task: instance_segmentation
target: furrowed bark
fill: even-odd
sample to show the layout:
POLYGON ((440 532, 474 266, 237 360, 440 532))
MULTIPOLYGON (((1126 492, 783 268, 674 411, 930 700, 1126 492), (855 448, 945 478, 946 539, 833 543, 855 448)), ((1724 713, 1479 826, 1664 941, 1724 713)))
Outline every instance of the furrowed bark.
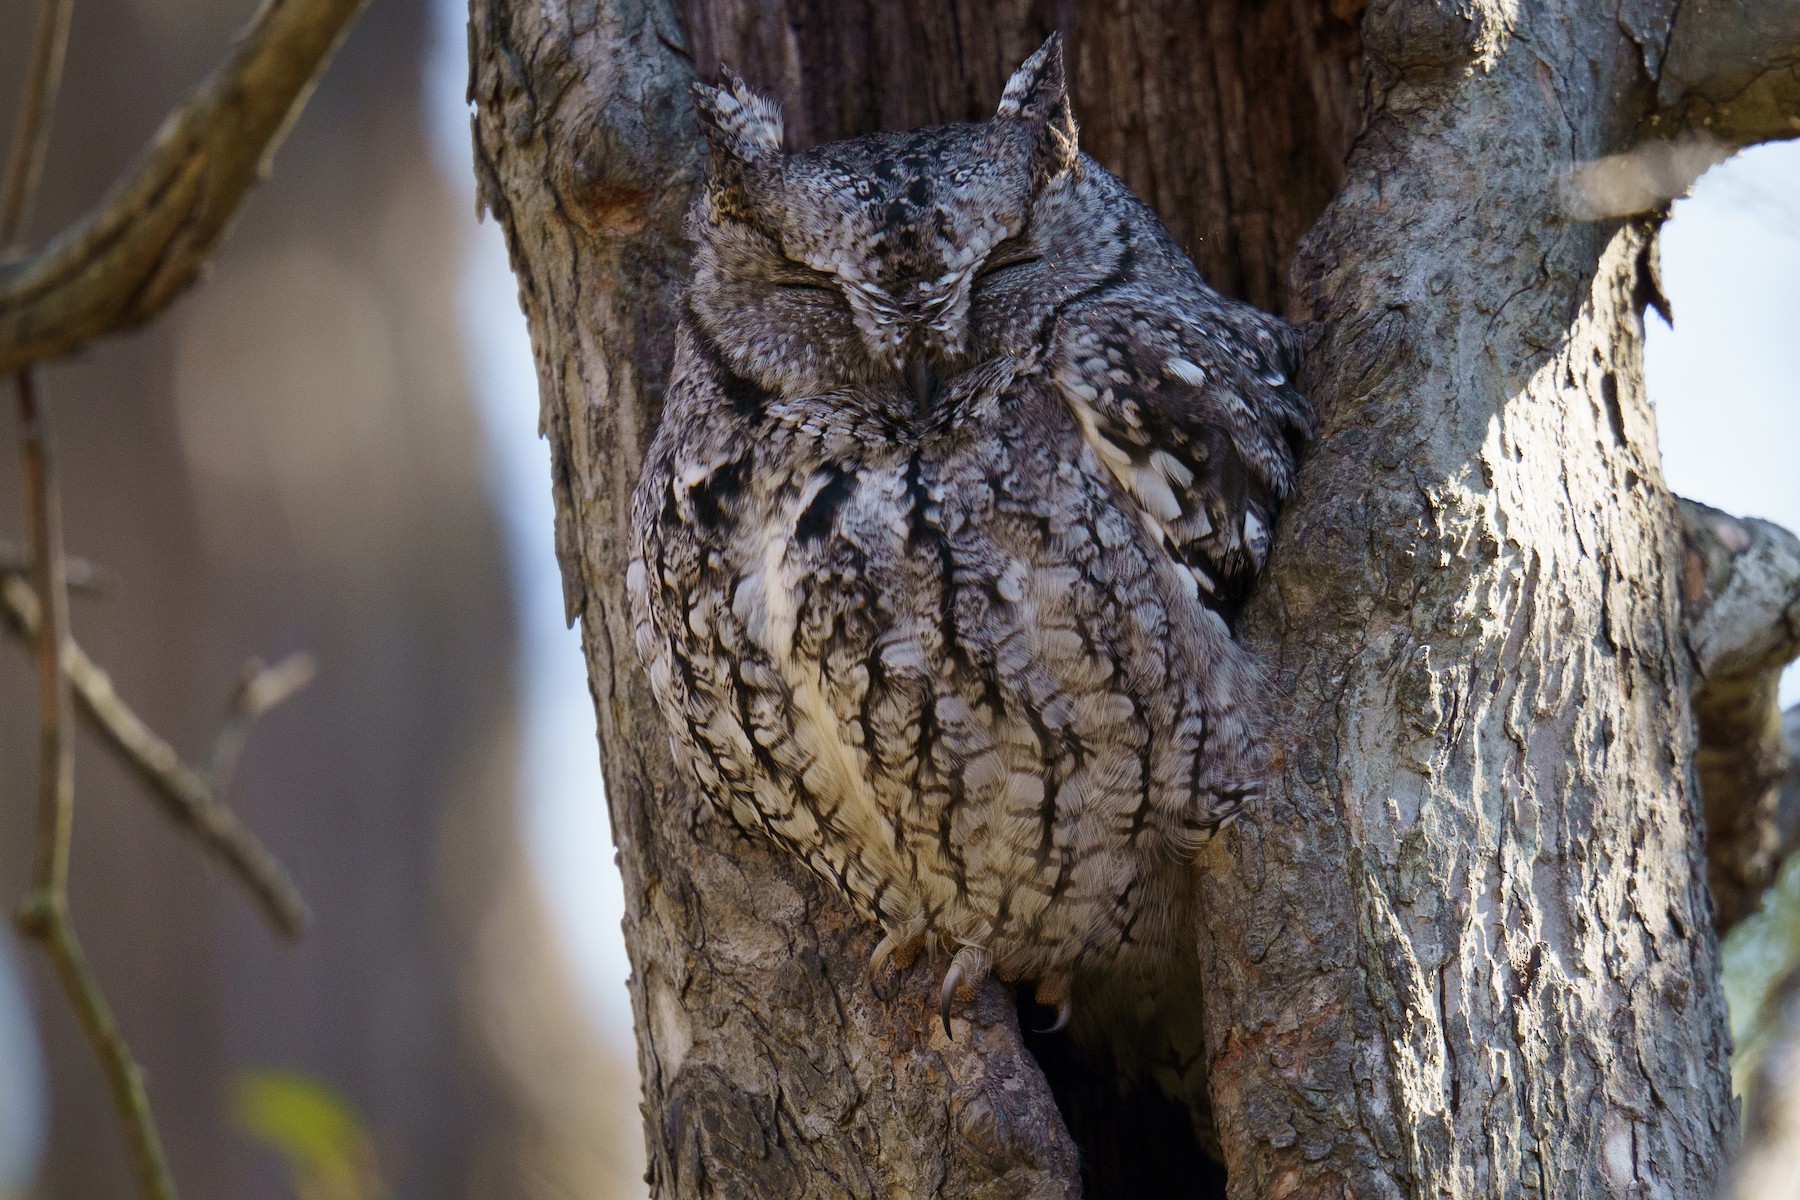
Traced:
POLYGON ((1635 5, 1639 15, 1661 14, 1664 54, 1658 54, 1654 25, 1640 19, 1635 28, 1644 30, 1646 67, 1657 79, 1658 109, 1651 122, 1660 133, 1673 129, 1701 130, 1734 146, 1800 136, 1800 7, 1789 0, 1685 0, 1668 8, 1635 5))
POLYGON ((1291 702, 1283 784, 1258 820, 1244 823, 1204 878, 1209 922, 1209 1037, 1217 1043, 1212 1086, 1235 1197, 1710 1195, 1734 1120, 1725 1067, 1726 1026, 1699 843, 1687 661, 1679 639, 1677 518, 1660 476, 1652 414, 1642 392, 1639 281, 1647 227, 1572 219, 1560 183, 1577 164, 1623 149, 1653 98, 1636 41, 1596 5, 1439 7, 1398 3, 1373 8, 1363 26, 1372 104, 1343 189, 1304 246, 1295 270, 1320 326, 1306 374, 1325 426, 1282 527, 1251 625, 1291 702))
POLYGON ((1800 538, 1764 520, 1742 520, 1691 501, 1677 500, 1682 523, 1684 624, 1699 680, 1692 697, 1699 741, 1696 758, 1706 817, 1708 870, 1718 931, 1723 934, 1752 912, 1800 835, 1800 814, 1782 802, 1782 789, 1794 766, 1783 737, 1779 692, 1781 672, 1800 652, 1800 538))

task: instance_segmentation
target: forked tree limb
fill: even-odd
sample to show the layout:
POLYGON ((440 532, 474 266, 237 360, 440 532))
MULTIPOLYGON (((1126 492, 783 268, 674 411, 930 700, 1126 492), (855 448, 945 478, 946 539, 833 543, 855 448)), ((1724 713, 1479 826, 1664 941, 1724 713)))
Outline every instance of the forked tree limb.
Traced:
POLYGON ((1794 814, 1784 813, 1780 795, 1791 766, 1783 738, 1778 693, 1781 672, 1800 652, 1800 538, 1766 521, 1737 518, 1692 501, 1679 500, 1682 527, 1684 628, 1699 678, 1692 701, 1700 743, 1696 755, 1706 816, 1708 869, 1718 931, 1725 932, 1751 913, 1795 842, 1794 814))
MULTIPOLYGON (((1726 1033, 1689 762, 1690 663, 1678 635, 1680 564, 1641 377, 1635 286, 1649 225, 1570 222, 1543 185, 1562 170, 1623 151, 1650 112, 1676 12, 1668 0, 1633 4, 1642 35, 1592 3, 1371 4, 1362 26, 1371 87, 1346 186, 1303 251, 1297 289, 1318 321, 1309 377, 1326 416, 1248 628, 1290 713, 1285 776, 1259 812, 1210 849, 1204 881, 1212 1086, 1235 1197, 1711 1194, 1735 1117, 1718 1053, 1726 1033)), ((929 1190, 946 1195, 1072 1195, 1069 1142, 1006 1019, 974 1025, 995 1039, 982 1052, 912 1037, 917 1013, 887 1013, 864 991, 864 950, 835 900, 757 842, 722 839, 662 750, 664 732, 630 656, 620 531, 668 368, 673 299, 686 253, 678 219, 697 153, 685 92, 691 61, 669 0, 572 7, 475 0, 471 25, 482 199, 505 227, 537 358, 570 612, 581 615, 623 869, 653 1185, 660 1196, 929 1190)), ((828 43, 768 5, 714 4, 712 28, 769 37, 805 99, 830 69, 908 80, 883 50, 951 31, 967 6, 828 43)), ((1091 63, 1153 40, 1124 31, 1088 42, 1091 63)), ((1094 127, 1138 114, 1121 105, 1084 114, 1094 127)))
POLYGON ((1577 218, 1591 220, 1664 212, 1669 201, 1684 195, 1703 172, 1750 144, 1800 136, 1800 5, 1790 0, 1689 0, 1669 6, 1633 5, 1621 13, 1620 23, 1635 43, 1643 72, 1656 88, 1639 122, 1636 146, 1577 165, 1572 174, 1568 208, 1577 218))
POLYGON ((166 121, 139 159, 98 206, 33 255, 0 267, 0 373, 63 355, 93 338, 139 325, 156 315, 200 274, 248 188, 255 182, 365 0, 267 0, 229 56, 166 121))
MULTIPOLYGON (((86 707, 153 790, 206 844, 235 866, 285 933, 297 934, 304 923, 305 908, 277 864, 212 796, 217 779, 195 791, 180 759, 113 695, 109 681, 76 647, 69 632, 68 573, 48 404, 39 390, 36 363, 67 353, 88 338, 147 320, 198 275, 244 192, 293 118, 362 0, 268 0, 233 55, 164 126, 137 167, 96 211, 67 230, 38 255, 0 264, 0 372, 16 377, 32 587, 16 573, 0 575, 10 621, 34 648, 39 686, 40 796, 31 887, 17 915, 20 932, 42 945, 109 1087, 139 1190, 145 1200, 174 1200, 176 1192, 141 1073, 82 948, 69 911, 68 882, 74 803, 72 678, 80 677, 86 707)), ((42 172, 67 43, 71 0, 42 0, 16 131, 0 187, 0 254, 11 253, 28 213, 42 172)), ((248 720, 302 683, 305 671, 286 666, 246 677, 214 756, 221 775, 229 767, 248 720)))
MULTIPOLYGON (((74 734, 69 680, 62 664, 69 645, 67 575, 62 535, 60 495, 48 408, 38 390, 34 371, 27 366, 16 377, 33 581, 41 597, 35 643, 38 683, 40 742, 40 792, 31 887, 16 918, 21 934, 41 943, 106 1079, 126 1141, 134 1173, 144 1200, 175 1200, 175 1191, 158 1130, 146 1097, 142 1076, 90 967, 69 915, 67 888, 74 807, 74 734)), ((13 166, 26 160, 15 155, 13 166)))
MULTIPOLYGON (((310 658, 299 654, 269 669, 252 663, 217 737, 210 770, 203 773, 190 765, 117 694, 109 675, 72 638, 65 641, 64 666, 79 711, 159 803, 172 821, 193 835, 204 849, 239 881, 279 935, 297 941, 311 921, 308 908, 286 869, 219 796, 250 722, 309 681, 314 667, 310 658)), ((40 610, 37 596, 23 579, 0 568, 0 619, 28 646, 36 643, 40 610)))
MULTIPOLYGON (((24 363, 15 373, 29 540, 29 574, 39 596, 34 654, 37 671, 40 740, 39 799, 30 890, 16 915, 20 933, 41 943, 108 1084, 138 1185, 145 1200, 174 1200, 174 1186, 141 1075, 89 965, 69 915, 67 890, 74 810, 74 737, 70 684, 62 663, 69 645, 68 564, 63 541, 60 496, 49 411, 31 363, 24 363)), ((11 247, 33 202, 46 154, 50 121, 60 86, 73 0, 41 0, 19 119, 0 185, 0 252, 11 247)))

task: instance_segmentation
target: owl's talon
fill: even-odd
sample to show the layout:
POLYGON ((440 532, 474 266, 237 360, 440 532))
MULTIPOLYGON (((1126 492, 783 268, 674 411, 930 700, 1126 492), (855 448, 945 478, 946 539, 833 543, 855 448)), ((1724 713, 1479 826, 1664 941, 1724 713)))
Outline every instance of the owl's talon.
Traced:
POLYGON ((900 939, 890 933, 883 936, 872 952, 869 960, 871 988, 877 998, 884 1003, 892 1002, 895 993, 889 981, 897 981, 899 974, 909 969, 916 959, 922 944, 922 938, 916 935, 900 939))
POLYGON ((885 964, 891 961, 895 969, 902 972, 910 968, 916 959, 922 944, 922 937, 915 935, 900 940, 890 933, 883 936, 870 955, 870 967, 872 972, 879 972, 885 964))
POLYGON ((1072 1002, 1066 998, 1056 1007, 1056 1018, 1049 1026, 1035 1031, 1040 1034, 1050 1034, 1062 1030, 1067 1024, 1072 1014, 1072 1002))
POLYGON ((992 960, 988 953, 978 946, 966 945, 955 954, 946 973, 940 990, 939 1013, 947 1036, 953 1039, 949 1015, 953 996, 965 1000, 974 1000, 976 987, 987 978, 991 970, 992 960))
POLYGON ((950 1020, 950 1011, 953 997, 963 980, 964 971, 961 963, 954 960, 944 976, 940 991, 939 1004, 939 1013, 947 1039, 954 1040, 950 1020))
POLYGON ((1057 1017, 1049 1027, 1034 1031, 1042 1034, 1055 1033, 1066 1026, 1072 1013, 1071 981, 1068 975, 1062 972, 1054 972, 1038 979, 1034 991, 1034 1000, 1039 1006, 1055 1009, 1057 1017))

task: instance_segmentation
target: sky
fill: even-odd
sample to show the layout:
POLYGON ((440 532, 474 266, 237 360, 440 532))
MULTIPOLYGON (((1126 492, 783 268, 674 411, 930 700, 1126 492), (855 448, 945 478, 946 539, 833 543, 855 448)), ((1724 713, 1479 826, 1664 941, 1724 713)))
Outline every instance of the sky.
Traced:
MULTIPOLYGON (((554 554, 554 514, 548 444, 538 434, 539 405, 534 361, 502 235, 495 221, 484 218, 467 242, 458 304, 465 361, 487 445, 486 473, 507 539, 515 603, 521 621, 521 811, 525 840, 571 968, 600 1037, 612 1043, 626 1061, 636 1062, 626 981, 630 969, 622 936, 623 890, 616 864, 598 754, 596 722, 579 632, 565 624, 560 570, 554 554)), ((467 0, 434 0, 431 50, 424 77, 428 126, 434 154, 449 184, 463 193, 464 211, 474 212, 475 199, 467 83, 467 0)))
MULTIPOLYGON (((1673 329, 1653 313, 1647 315, 1646 373, 1649 393, 1656 409, 1665 476, 1672 491, 1741 516, 1755 516, 1800 532, 1800 140, 1754 147, 1705 174, 1676 206, 1661 235, 1661 272, 1674 319, 1673 329)), ((1782 706, 1800 704, 1800 667, 1790 666, 1783 679, 1782 706)))

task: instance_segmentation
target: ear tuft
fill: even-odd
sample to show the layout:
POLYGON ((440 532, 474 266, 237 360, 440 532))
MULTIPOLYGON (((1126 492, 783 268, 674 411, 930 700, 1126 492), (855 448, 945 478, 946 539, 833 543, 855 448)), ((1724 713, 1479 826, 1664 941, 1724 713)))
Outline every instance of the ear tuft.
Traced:
POLYGON ((1079 159, 1078 131, 1069 100, 1061 34, 1056 32, 1011 75, 996 113, 996 121, 1019 121, 1034 128, 1033 173, 1040 183, 1075 168, 1079 159))
POLYGON ((727 67, 721 67, 722 86, 715 86, 695 82, 693 92, 702 130, 716 154, 745 163, 782 153, 783 123, 778 104, 752 91, 739 75, 727 67))

